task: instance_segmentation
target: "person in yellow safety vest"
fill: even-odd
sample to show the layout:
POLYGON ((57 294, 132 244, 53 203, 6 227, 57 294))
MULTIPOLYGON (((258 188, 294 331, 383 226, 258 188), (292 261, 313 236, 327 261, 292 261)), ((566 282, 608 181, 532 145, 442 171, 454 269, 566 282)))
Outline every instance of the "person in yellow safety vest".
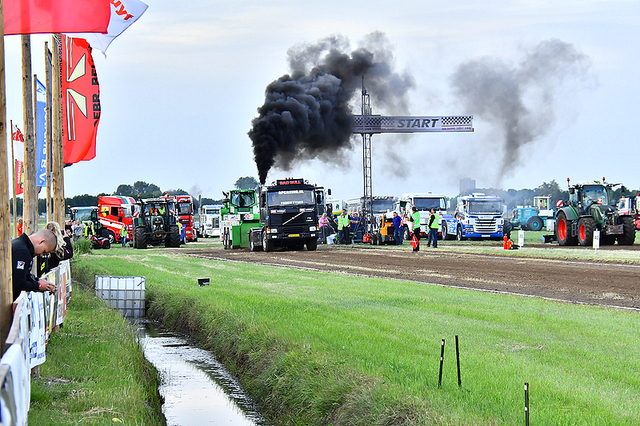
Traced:
POLYGON ((432 240, 433 242, 433 248, 437 248, 438 232, 440 221, 440 217, 434 207, 430 211, 430 217, 428 227, 429 225, 429 233, 427 247, 430 247, 432 240))
POLYGON ((420 229, 420 214, 415 206, 413 206, 412 209, 413 212, 411 216, 411 219, 413 223, 413 228, 412 230, 413 234, 416 238, 417 242, 415 247, 412 252, 417 252, 419 251, 420 229))
POLYGON ((338 230, 340 237, 340 243, 345 244, 349 244, 349 239, 350 223, 349 218, 347 214, 346 209, 344 209, 341 214, 336 221, 338 226, 338 230))
POLYGON ((162 206, 158 207, 158 214, 162 216, 164 215, 165 210, 164 206, 160 205, 162 206))
POLYGON ((85 237, 89 237, 91 235, 95 235, 94 225, 92 221, 88 220, 83 222, 83 233, 85 237))
POLYGON ((176 221, 177 226, 178 226, 180 238, 180 244, 184 244, 185 243, 183 238, 182 235, 182 229, 183 225, 178 221, 176 221))
POLYGON ((127 229, 125 225, 123 225, 120 230, 120 234, 122 245, 123 248, 124 246, 125 248, 128 235, 128 233, 127 229))

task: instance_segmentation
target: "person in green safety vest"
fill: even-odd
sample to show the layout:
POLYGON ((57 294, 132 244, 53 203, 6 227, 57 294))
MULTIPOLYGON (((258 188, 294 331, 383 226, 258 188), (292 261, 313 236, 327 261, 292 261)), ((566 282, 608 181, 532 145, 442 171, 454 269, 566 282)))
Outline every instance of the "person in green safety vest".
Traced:
POLYGON ((120 230, 120 234, 122 246, 123 248, 124 246, 125 248, 128 235, 128 232, 126 227, 123 223, 123 225, 120 230))
POLYGON ((88 237, 92 235, 95 235, 95 231, 93 222, 91 220, 87 220, 82 223, 83 227, 83 233, 85 237, 88 237))
POLYGON ((435 208, 430 209, 430 216, 428 224, 429 232, 427 247, 431 247, 431 243, 433 240, 433 248, 437 248, 438 232, 440 221, 440 217, 435 208))
POLYGON ((349 244, 350 224, 349 216, 347 214, 346 209, 343 209, 342 214, 338 217, 336 221, 338 226, 338 230, 340 237, 340 243, 345 244, 349 244))
POLYGON ((413 252, 417 252, 419 251, 420 229, 420 214, 415 206, 413 206, 412 209, 411 221, 413 222, 413 230, 412 228, 413 235, 416 239, 416 244, 414 249, 413 247, 413 252))

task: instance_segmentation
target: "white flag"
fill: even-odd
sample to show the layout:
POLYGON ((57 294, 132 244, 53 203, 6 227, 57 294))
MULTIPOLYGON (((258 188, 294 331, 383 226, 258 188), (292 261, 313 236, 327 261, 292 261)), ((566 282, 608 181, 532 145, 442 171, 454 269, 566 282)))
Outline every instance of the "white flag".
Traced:
POLYGON ((77 38, 84 38, 88 41, 92 48, 100 50, 106 56, 106 51, 112 41, 123 32, 132 24, 138 20, 147 9, 148 5, 138 0, 109 0, 111 7, 111 13, 108 28, 106 34, 93 33, 77 34, 73 36, 77 38))

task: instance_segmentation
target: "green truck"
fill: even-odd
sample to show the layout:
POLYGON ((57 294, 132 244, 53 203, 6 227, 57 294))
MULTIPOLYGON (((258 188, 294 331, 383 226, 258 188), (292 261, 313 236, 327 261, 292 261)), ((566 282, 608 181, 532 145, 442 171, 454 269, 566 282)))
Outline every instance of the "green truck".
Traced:
POLYGON ((220 211, 221 222, 220 227, 221 237, 224 249, 249 248, 249 233, 252 228, 261 227, 260 214, 258 206, 258 202, 255 190, 239 189, 235 189, 228 192, 224 192, 223 206, 220 211))

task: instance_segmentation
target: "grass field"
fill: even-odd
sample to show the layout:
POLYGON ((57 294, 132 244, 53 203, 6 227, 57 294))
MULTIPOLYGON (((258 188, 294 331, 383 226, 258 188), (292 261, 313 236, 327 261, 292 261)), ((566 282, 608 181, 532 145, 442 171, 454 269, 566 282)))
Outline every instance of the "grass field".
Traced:
POLYGON ((229 262, 221 262, 171 255, 161 249, 139 250, 116 248, 83 256, 74 264, 74 278, 92 282, 93 274, 145 275, 150 303, 149 314, 171 328, 189 333, 201 346, 214 352, 241 380, 275 424, 324 425, 524 425, 524 382, 530 383, 531 425, 627 425, 640 423, 640 361, 635 353, 640 344, 640 318, 637 312, 551 302, 540 299, 493 294, 412 283, 229 262), (457 387, 454 336, 459 334, 462 388, 457 387), (446 339, 442 388, 438 388, 441 339, 446 339), (210 286, 198 287, 196 278, 211 277, 210 286))
POLYGON ((40 376, 31 380, 31 401, 29 419, 30 425, 102 425, 111 424, 140 425, 164 425, 165 421, 161 411, 161 401, 157 390, 158 384, 157 371, 146 361, 130 325, 116 312, 107 307, 105 303, 93 297, 93 291, 87 291, 75 286, 64 326, 59 333, 52 334, 47 349, 47 360, 40 368, 40 376))

